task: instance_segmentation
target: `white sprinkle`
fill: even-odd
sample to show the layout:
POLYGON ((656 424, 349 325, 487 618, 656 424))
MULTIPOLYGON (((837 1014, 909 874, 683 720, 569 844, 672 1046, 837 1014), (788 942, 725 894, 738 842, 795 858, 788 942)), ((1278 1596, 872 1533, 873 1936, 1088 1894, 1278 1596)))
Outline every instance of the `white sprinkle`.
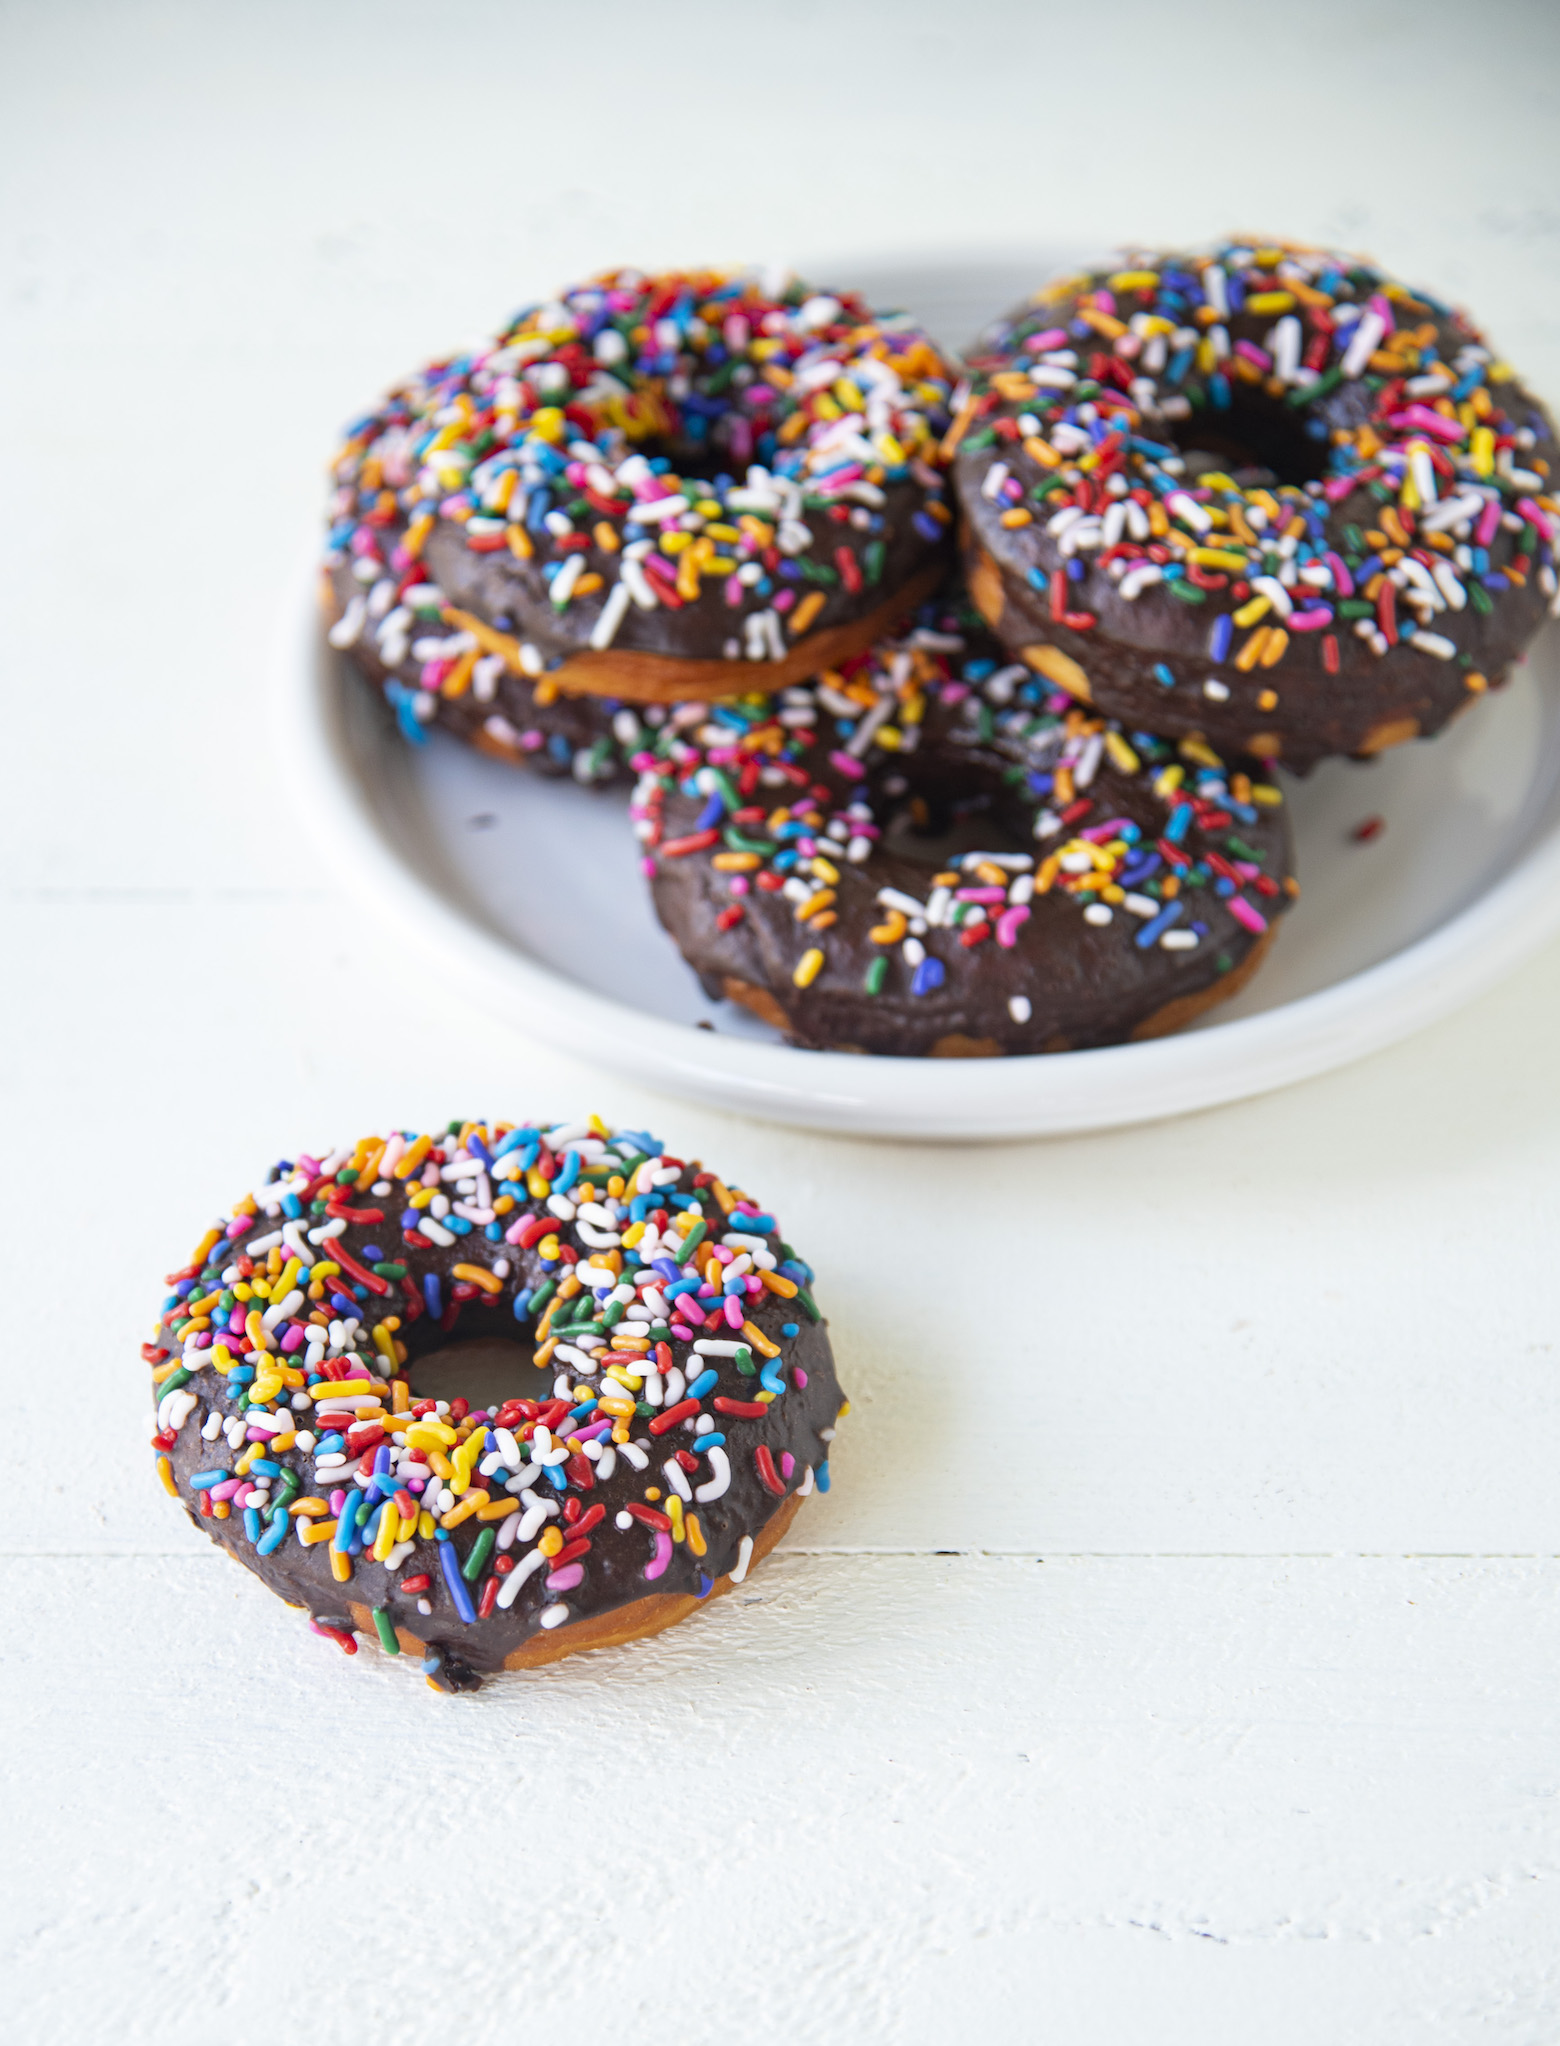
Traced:
POLYGON ((1164 933, 1159 940, 1161 948, 1170 951, 1184 951, 1194 949, 1199 941, 1195 933, 1187 930, 1172 930, 1164 933))
POLYGON ((745 1535, 740 1540, 738 1562, 730 1573, 730 1581, 734 1584, 743 1582, 749 1570, 754 1546, 752 1537, 745 1535))
POLYGON ((331 628, 328 634, 329 645, 337 649, 346 649, 355 644, 361 635, 367 613, 367 597, 360 592, 352 597, 342 616, 331 628))
POLYGON ((1343 377, 1351 379, 1360 376, 1386 331, 1386 322, 1375 311, 1367 311, 1360 319, 1340 365, 1343 377))
POLYGON ((595 650, 604 650, 612 644, 631 601, 631 592, 625 580, 620 579, 612 588, 589 638, 589 646, 595 650))
POLYGON ((1023 1024, 1030 1020, 1032 1013, 1032 1006, 1028 996, 1016 995, 1009 999, 1008 1007, 1010 1015, 1016 1023, 1023 1024))
POLYGON ((1203 693, 1208 699, 1218 702, 1226 701, 1231 693, 1227 685, 1215 678, 1208 678, 1203 685, 1203 693))
POLYGON ((1440 660, 1448 660, 1454 657, 1457 651, 1456 643, 1443 635, 1420 629, 1409 635, 1410 644, 1440 660))
POLYGON ((1110 907, 1102 903, 1094 903, 1084 910, 1084 920, 1093 926, 1106 926, 1112 921, 1113 913, 1110 907))

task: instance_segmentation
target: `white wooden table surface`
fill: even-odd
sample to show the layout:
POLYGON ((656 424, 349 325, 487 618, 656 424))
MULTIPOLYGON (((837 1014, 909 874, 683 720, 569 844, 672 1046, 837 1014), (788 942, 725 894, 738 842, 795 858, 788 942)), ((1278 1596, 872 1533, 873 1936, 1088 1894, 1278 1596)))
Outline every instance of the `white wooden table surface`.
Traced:
POLYGON ((1179 1123, 1081 1141, 945 1150, 827 1140, 687 1109, 533 1047, 397 960, 297 835, 267 729, 265 648, 338 425, 401 369, 595 264, 812 254, 820 260, 1058 242, 1196 238, 1238 224, 1348 241, 1473 305, 1541 388, 1560 396, 1560 225, 1549 178, 1560 136, 1560 12, 1541 6, 975 6, 318 5, 55 4, 0 12, 0 182, 5 970, 0 1071, 14 1143, 1 1190, 11 1454, 3 1535, 0 1717, 6 1780, 0 1966, 8 2040, 348 2039, 1038 2040, 1062 2046, 1298 2046, 1560 2039, 1560 1593, 1557 948, 1463 1013, 1392 1052, 1285 1094, 1179 1123), (744 1593, 656 1642, 447 1701, 366 1649, 348 1663, 192 1533, 152 1480, 138 1341, 193 1228, 288 1147, 435 1116, 588 1109, 671 1133, 763 1194, 814 1259, 856 1416, 840 1432, 833 1489, 744 1593), (315 1020, 292 975, 309 961, 352 1038, 315 1020))

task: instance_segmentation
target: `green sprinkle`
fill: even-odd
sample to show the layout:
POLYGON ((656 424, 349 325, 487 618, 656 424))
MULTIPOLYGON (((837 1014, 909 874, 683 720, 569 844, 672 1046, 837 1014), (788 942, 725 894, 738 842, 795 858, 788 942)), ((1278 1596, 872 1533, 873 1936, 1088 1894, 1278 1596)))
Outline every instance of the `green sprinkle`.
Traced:
POLYGON ((735 1367, 739 1374, 748 1377, 757 1376, 757 1367, 754 1363, 751 1350, 746 1345, 737 1347, 733 1360, 735 1367))
POLYGON ((1355 618, 1374 615, 1374 607, 1369 601, 1358 599, 1344 599, 1339 602, 1337 609, 1340 616, 1355 618))
POLYGON ((384 1607, 372 1608, 372 1614, 381 1647, 387 1655, 397 1655, 401 1652, 397 1634, 388 1609, 384 1607))
POLYGON ((372 1268, 377 1276, 393 1280, 398 1280, 406 1276, 408 1266, 399 1262, 384 1261, 375 1264, 372 1268))
POLYGON ((489 1526, 482 1529, 462 1567, 462 1576, 468 1582, 474 1583, 481 1574, 496 1543, 496 1530, 489 1526))
POLYGON ((181 1365, 161 1381, 156 1390, 159 1404, 171 1392, 176 1391, 191 1381, 192 1373, 181 1365))
POLYGON ((1469 597, 1475 609, 1486 615, 1493 611, 1493 601, 1491 595, 1479 582, 1470 580, 1467 585, 1469 597))
POLYGON ((886 955, 879 955, 872 960, 867 969, 864 981, 865 992, 873 996, 880 993, 887 975, 888 961, 886 955))
POLYGON ((881 581, 885 563, 886 550, 883 541, 873 540, 865 548, 863 554, 863 563, 867 582, 874 585, 881 581))
POLYGON ((1206 593, 1189 582, 1179 579, 1166 581, 1164 586, 1175 597, 1186 604, 1200 605, 1206 601, 1206 593))
POLYGON ((707 1222, 701 1218, 688 1233, 676 1255, 676 1261, 681 1264, 686 1264, 699 1244, 709 1232, 707 1222))
POLYGON ((966 436, 962 443, 963 451, 972 452, 993 444, 998 439, 994 428, 983 428, 966 436))
POLYGON ((799 1289, 796 1297, 811 1320, 816 1323, 822 1320, 821 1313, 809 1292, 805 1289, 799 1289))
POLYGON ((529 1312, 533 1315, 537 1314, 557 1290, 558 1281, 550 1277, 530 1293, 529 1312))
POLYGON ((725 846, 730 850, 754 854, 767 859, 778 849, 773 842, 748 837, 734 826, 728 826, 723 834, 725 846))

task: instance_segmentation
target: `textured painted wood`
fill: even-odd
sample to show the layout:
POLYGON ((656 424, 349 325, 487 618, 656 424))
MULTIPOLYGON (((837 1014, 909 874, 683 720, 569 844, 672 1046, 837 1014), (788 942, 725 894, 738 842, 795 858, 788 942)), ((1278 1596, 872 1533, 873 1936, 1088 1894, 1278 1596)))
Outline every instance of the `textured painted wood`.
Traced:
POLYGON ((1560 2027, 1552 1894, 1560 1869, 1559 1565, 1515 1562, 812 1557, 781 1552, 740 1593, 656 1640, 447 1700, 365 1646, 349 1663, 223 1559, 8 1562, 0 1576, 8 1621, 0 1720, 7 1754, 29 1754, 31 1823, 0 1869, 0 1952, 13 2037, 59 2037, 61 2014, 123 2042, 270 2036, 275 2013, 345 2036, 421 2036, 431 1997, 473 2039, 675 2031, 690 2040, 1031 2038, 1100 2046, 1136 2037, 1306 2046, 1328 2037, 1392 2046, 1482 2037, 1547 2043, 1560 2027))
POLYGON ((1269 1101, 1090 1141, 952 1150, 823 1141, 683 1108, 532 1046, 405 968, 296 841, 261 690, 271 621, 316 515, 320 465, 339 423, 405 366, 594 263, 783 254, 853 274, 925 251, 1204 236, 1241 219, 1351 241, 1469 301, 1540 388, 1560 392, 1556 230, 1533 181, 1560 141, 1554 9, 1485 16, 1318 4, 1302 24, 1231 33, 1228 8, 1124 0, 1083 37, 1045 6, 700 8, 594 8, 587 38, 556 12, 474 0, 440 29, 403 0, 131 5, 11 8, 0 70, 0 413, 10 486, 0 496, 7 734, 0 756, 0 1093, 8 1124, 51 1157, 97 1161, 86 1231, 60 1228, 52 1188, 0 1174, 10 1410, 70 1398, 103 1417, 98 1455, 8 1470, 0 1710, 8 1768, 0 1943, 8 2038, 458 2038, 1031 2039, 1057 2046, 1312 2046, 1320 2038, 1389 2046, 1550 2046, 1559 2033, 1555 1495, 1560 949, 1418 1041, 1269 1101), (366 1649, 349 1663, 198 1541, 149 1480, 135 1343, 195 1225, 281 1149, 386 1120, 552 1104, 658 1125, 764 1191, 817 1260, 856 1414, 840 1435, 833 1490, 749 1591, 662 1640, 448 1702, 366 1649), (1309 128, 1241 187, 1245 97, 1278 81, 1309 128), (669 100, 710 137, 694 205, 653 161, 669 100), (305 956, 359 1021, 351 1042, 322 1034, 287 988, 305 956), (213 992, 190 976, 191 947, 220 928, 236 961, 213 992), (548 68, 575 35, 589 63, 565 91, 548 68))

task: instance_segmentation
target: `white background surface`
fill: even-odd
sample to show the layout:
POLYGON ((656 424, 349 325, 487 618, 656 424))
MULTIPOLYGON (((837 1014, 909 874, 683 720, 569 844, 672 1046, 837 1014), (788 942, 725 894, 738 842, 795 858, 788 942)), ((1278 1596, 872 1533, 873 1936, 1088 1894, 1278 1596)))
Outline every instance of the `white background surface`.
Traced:
POLYGON ((8 2038, 461 2039, 1040 2040, 1054 2046, 1554 2041, 1560 2034, 1560 1552, 1555 1031, 1560 949, 1402 1048, 1269 1099, 1150 1129, 1070 1142, 943 1150, 820 1139, 681 1107, 537 1049, 414 973, 305 850, 280 791, 259 694, 267 638, 336 427, 395 373, 596 262, 810 255, 998 244, 1202 237, 1237 223, 1347 240, 1471 303, 1542 390, 1560 395, 1560 217, 1552 207, 1560 17, 1545 7, 1051 8, 415 7, 34 6, 0 10, 5 926, 7 1500, 0 1676, 7 1785, 0 1946, 8 2038), (835 1487, 746 1591, 659 1641, 451 1701, 364 1649, 348 1663, 190 1532, 151 1478, 137 1346, 168 1270, 206 1217, 279 1153, 395 1120, 588 1108, 658 1128, 763 1194, 814 1259, 856 1413, 840 1434, 835 1487))

